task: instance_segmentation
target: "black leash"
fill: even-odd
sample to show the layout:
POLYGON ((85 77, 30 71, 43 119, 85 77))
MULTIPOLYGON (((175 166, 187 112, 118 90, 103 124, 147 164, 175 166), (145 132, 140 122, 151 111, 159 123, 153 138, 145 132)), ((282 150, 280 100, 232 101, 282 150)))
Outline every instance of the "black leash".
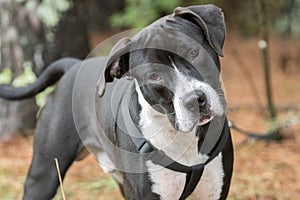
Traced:
POLYGON ((191 166, 187 166, 175 161, 167 155, 162 151, 154 147, 147 139, 143 137, 142 133, 133 121, 129 111, 130 96, 131 88, 134 87, 134 81, 132 81, 132 84, 128 84, 128 91, 126 88, 120 98, 120 102, 118 106, 121 110, 126 128, 128 133, 136 146, 137 151, 147 160, 151 160, 153 163, 177 172, 186 173, 186 180, 184 188, 179 200, 184 200, 194 191, 202 176, 205 166, 215 158, 221 152, 225 145, 228 139, 229 135, 229 131, 224 130, 224 128, 228 129, 227 122, 227 118, 224 122, 222 134, 212 150, 213 151, 209 153, 209 157, 207 161, 201 164, 191 166))
POLYGON ((284 128, 289 125, 288 124, 282 125, 284 126, 279 126, 274 129, 272 129, 263 133, 263 132, 261 133, 249 131, 242 129, 236 125, 236 124, 231 121, 228 122, 229 127, 246 136, 247 137, 251 138, 255 140, 260 140, 271 141, 273 140, 278 141, 282 140, 283 136, 281 132, 283 128, 284 128))

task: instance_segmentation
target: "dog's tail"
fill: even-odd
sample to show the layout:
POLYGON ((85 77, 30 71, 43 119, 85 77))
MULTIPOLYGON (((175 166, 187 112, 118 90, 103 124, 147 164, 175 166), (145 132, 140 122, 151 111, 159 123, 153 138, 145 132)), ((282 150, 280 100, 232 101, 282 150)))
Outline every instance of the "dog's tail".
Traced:
POLYGON ((54 62, 47 67, 38 78, 36 82, 33 83, 28 85, 29 86, 15 88, 11 86, 5 85, 0 85, 0 98, 6 99, 9 100, 17 100, 29 98, 37 94, 45 89, 49 86, 52 85, 58 81, 65 73, 67 71, 74 65, 80 61, 79 59, 71 58, 64 58, 54 62))

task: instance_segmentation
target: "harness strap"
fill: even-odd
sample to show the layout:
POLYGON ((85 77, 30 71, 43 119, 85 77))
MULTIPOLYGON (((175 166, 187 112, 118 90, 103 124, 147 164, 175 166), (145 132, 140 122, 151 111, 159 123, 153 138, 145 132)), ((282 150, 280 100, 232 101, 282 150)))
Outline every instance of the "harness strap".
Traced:
MULTIPOLYGON (((153 163, 158 165, 163 166, 173 171, 179 172, 187 174, 184 189, 179 199, 179 200, 183 200, 187 198, 194 190, 199 182, 202 176, 205 166, 213 160, 223 149, 227 141, 229 136, 229 131, 225 130, 214 147, 207 161, 204 163, 192 166, 187 166, 175 161, 164 153, 163 151, 157 149, 148 141, 144 138, 132 138, 133 142, 134 142, 137 146, 137 150, 143 155, 148 154, 146 157, 147 160, 151 160, 153 163)), ((224 124, 224 128, 228 129, 226 125, 227 120, 225 120, 224 124)))
POLYGON ((121 107, 121 111, 123 116, 125 126, 127 131, 136 147, 137 151, 147 160, 151 160, 155 164, 165 167, 173 171, 184 173, 186 173, 186 180, 184 188, 179 200, 184 200, 194 191, 202 176, 205 166, 215 158, 221 152, 225 145, 229 135, 229 131, 224 130, 229 128, 225 125, 228 123, 226 118, 223 128, 223 135, 222 133, 218 141, 210 153, 208 160, 204 163, 196 165, 191 166, 187 166, 175 161, 167 155, 162 151, 156 148, 145 138, 143 136, 140 130, 132 120, 129 110, 129 96, 127 96, 131 94, 126 94, 126 88, 121 96, 119 107, 121 107))
POLYGON ((180 200, 184 200, 194 191, 202 176, 204 170, 205 164, 201 164, 193 166, 192 167, 192 171, 189 173, 187 173, 185 185, 184 189, 179 199, 180 200))
MULTIPOLYGON (((201 178, 204 170, 204 167, 209 163, 216 157, 219 155, 219 154, 223 149, 228 139, 229 135, 229 131, 225 130, 226 131, 223 130, 223 133, 216 144, 212 151, 213 151, 206 162, 202 164, 192 166, 192 172, 187 174, 185 185, 184 189, 179 200, 183 200, 185 199, 193 192, 201 178)), ((225 119, 224 124, 223 128, 227 129, 229 128, 225 125, 228 123, 226 118, 226 121, 225 119)))

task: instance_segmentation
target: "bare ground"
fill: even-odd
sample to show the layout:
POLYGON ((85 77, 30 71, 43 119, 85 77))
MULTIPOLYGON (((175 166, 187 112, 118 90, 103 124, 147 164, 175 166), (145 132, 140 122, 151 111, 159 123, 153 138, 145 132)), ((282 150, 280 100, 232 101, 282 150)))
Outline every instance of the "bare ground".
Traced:
MULTIPOLYGON (((232 131, 235 151, 235 165, 229 199, 246 200, 295 200, 300 199, 300 124, 287 128, 284 132, 285 139, 280 142, 266 142, 250 140, 236 131, 232 131)), ((242 38, 236 35, 229 35, 224 48, 225 57, 221 59, 222 65, 222 78, 225 85, 228 102, 228 117, 241 127, 248 130, 263 132, 268 129, 267 116, 265 105, 263 75, 260 53, 257 44, 258 38, 250 39, 242 38), (254 81, 258 94, 253 94, 252 87, 245 73, 245 69, 249 71, 254 81)), ((290 119, 295 116, 299 118, 300 102, 300 40, 284 40, 277 38, 272 38, 271 49, 271 65, 273 92, 275 102, 281 120, 290 119)), ((32 154, 32 137, 24 138, 19 136, 11 140, 0 142, 0 200, 21 199, 24 181, 28 170, 32 154)), ((76 162, 69 171, 64 182, 64 189, 68 199, 122 199, 116 185, 108 176, 103 173, 94 159, 90 156, 81 162, 76 162)), ((62 199, 59 191, 55 199, 62 199)), ((96 36, 93 41, 98 41, 96 36)))

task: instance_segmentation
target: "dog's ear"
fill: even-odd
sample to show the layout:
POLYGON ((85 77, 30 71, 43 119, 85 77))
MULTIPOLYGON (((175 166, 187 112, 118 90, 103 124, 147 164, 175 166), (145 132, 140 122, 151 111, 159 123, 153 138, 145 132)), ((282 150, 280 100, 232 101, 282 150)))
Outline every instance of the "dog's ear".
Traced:
POLYGON ((223 13, 220 8, 210 4, 211 5, 204 5, 184 7, 177 7, 174 11, 174 16, 179 16, 192 22, 201 27, 204 33, 207 40, 216 53, 220 56, 223 56, 222 49, 225 37, 225 26, 224 17, 223 13))
POLYGON ((97 83, 98 93, 100 97, 104 95, 106 84, 107 82, 111 82, 116 78, 121 78, 129 69, 129 52, 131 40, 130 38, 123 38, 115 44, 110 52, 106 65, 104 72, 101 75, 97 83))

